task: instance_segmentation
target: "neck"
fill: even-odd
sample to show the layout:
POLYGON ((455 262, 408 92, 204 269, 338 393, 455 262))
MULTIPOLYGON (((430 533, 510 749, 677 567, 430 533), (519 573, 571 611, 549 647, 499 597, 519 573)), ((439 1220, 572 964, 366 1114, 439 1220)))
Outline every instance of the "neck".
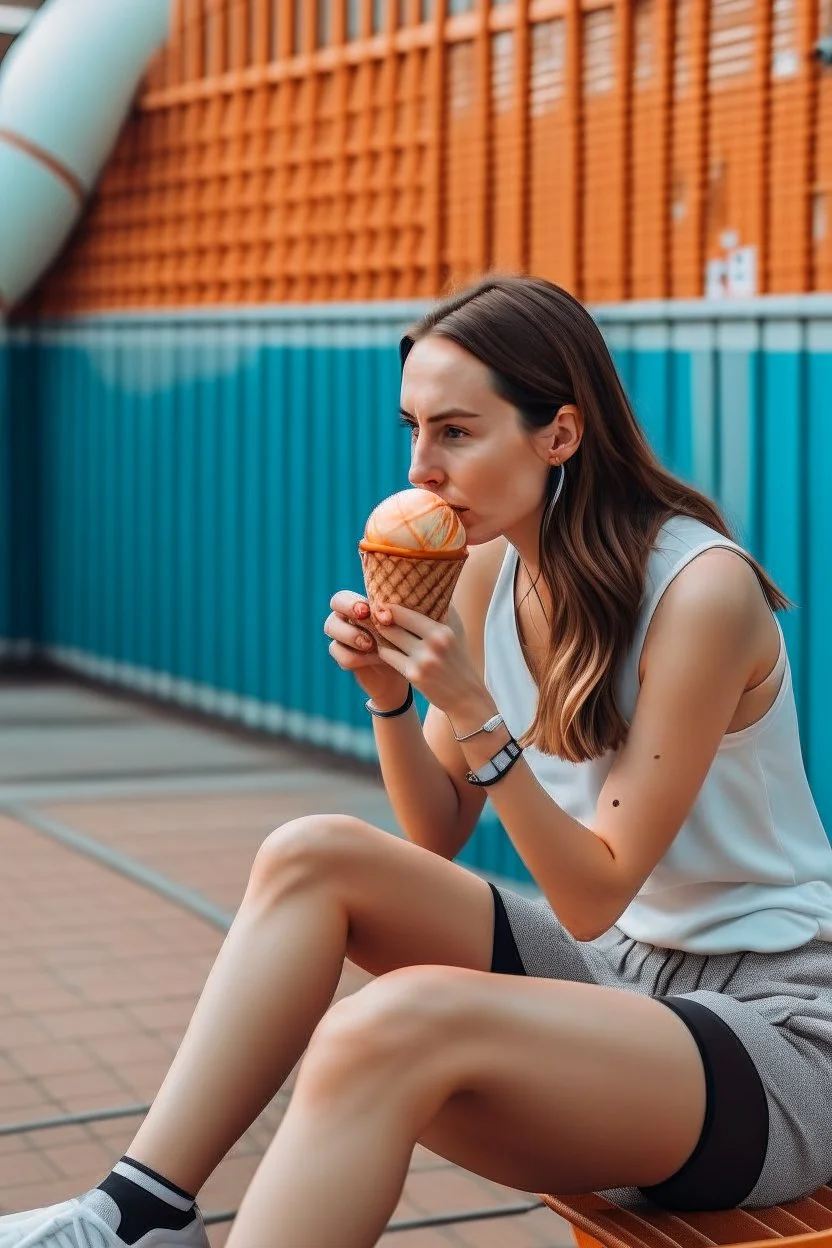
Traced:
POLYGON ((520 526, 505 533, 506 540, 516 549, 532 580, 538 577, 540 558, 540 528, 543 512, 542 506, 520 526))

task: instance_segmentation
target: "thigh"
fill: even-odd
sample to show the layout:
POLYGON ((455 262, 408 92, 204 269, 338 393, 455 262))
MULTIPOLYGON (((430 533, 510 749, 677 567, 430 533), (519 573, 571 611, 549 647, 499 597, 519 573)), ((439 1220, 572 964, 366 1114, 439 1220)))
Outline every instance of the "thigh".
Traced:
POLYGON ((488 972, 493 961, 494 903, 488 884, 472 872, 419 846, 365 824, 362 849, 340 881, 348 905, 349 919, 348 958, 374 975, 405 966, 425 964, 454 966, 488 972))
POLYGON ((472 978, 461 1003, 467 1025, 456 1032, 455 1053, 448 1052, 448 1060, 458 1063, 458 1091, 452 1096, 420 1141, 431 1150, 485 1177, 522 1190, 574 1192, 657 1184, 674 1174, 694 1152, 702 1130, 706 1108, 706 1079, 697 1044, 684 1022, 659 1001, 624 990, 587 984, 502 977, 472 978))
POLYGON ((374 976, 406 966, 433 964, 487 971, 491 968, 494 926, 494 904, 486 881, 450 861, 357 818, 340 814, 323 814, 296 819, 273 832, 261 848, 252 871, 248 895, 254 905, 285 903, 298 891, 319 896, 334 916, 340 910, 347 932, 347 958, 374 976))

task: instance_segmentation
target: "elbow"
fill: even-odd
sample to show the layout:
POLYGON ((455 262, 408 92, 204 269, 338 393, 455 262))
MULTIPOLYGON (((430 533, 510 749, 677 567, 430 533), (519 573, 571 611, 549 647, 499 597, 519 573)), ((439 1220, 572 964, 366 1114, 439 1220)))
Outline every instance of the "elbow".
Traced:
POLYGON ((456 825, 441 827, 434 823, 424 824, 411 821, 407 824, 402 823, 400 827, 405 839, 449 861, 453 861, 464 847, 473 831, 473 827, 467 830, 456 825))
POLYGON ((603 935, 616 924, 626 908, 626 904, 621 904, 620 899, 612 900, 606 905, 599 905, 596 897, 592 903, 579 905, 574 912, 565 916, 561 913, 558 917, 565 928, 576 941, 583 943, 594 941, 603 935))
POLYGON ((575 940, 584 943, 598 939, 613 927, 624 913, 640 887, 640 881, 622 878, 624 873, 610 846, 599 837, 609 857, 605 862, 605 869, 601 879, 596 878, 591 889, 587 889, 582 897, 576 900, 573 922, 563 923, 575 940))
POLYGON ((615 920, 605 924, 588 924, 584 921, 570 925, 565 925, 570 934, 578 943, 586 943, 594 941, 604 934, 613 924, 615 920))

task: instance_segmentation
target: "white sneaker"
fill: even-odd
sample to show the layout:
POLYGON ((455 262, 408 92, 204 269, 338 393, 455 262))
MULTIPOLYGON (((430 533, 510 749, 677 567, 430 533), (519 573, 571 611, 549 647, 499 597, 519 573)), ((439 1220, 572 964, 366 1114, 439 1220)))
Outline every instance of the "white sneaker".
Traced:
POLYGON ((25 1235, 36 1226, 48 1220, 52 1217, 68 1210, 78 1203, 78 1199, 74 1198, 58 1204, 6 1215, 0 1216, 0 1248, 13 1248, 21 1239, 25 1235))
MULTIPOLYGON (((114 1213, 118 1217, 117 1206, 106 1193, 94 1189, 83 1197, 49 1207, 4 1218, 0 1226, 0 1248, 124 1248, 124 1241, 119 1238, 108 1218, 114 1213)), ((201 1213, 195 1207, 195 1218, 181 1230, 157 1228, 149 1231, 134 1244, 133 1248, 210 1248, 201 1213)))

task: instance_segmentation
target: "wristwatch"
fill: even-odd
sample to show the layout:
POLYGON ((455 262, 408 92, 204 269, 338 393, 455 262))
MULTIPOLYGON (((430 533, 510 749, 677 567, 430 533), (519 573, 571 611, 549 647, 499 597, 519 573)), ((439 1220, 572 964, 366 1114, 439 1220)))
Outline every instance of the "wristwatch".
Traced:
POLYGON ((470 784, 481 787, 487 787, 493 785, 507 774, 523 754, 523 749, 512 736, 507 743, 489 760, 476 771, 470 770, 466 772, 466 779, 470 784))

